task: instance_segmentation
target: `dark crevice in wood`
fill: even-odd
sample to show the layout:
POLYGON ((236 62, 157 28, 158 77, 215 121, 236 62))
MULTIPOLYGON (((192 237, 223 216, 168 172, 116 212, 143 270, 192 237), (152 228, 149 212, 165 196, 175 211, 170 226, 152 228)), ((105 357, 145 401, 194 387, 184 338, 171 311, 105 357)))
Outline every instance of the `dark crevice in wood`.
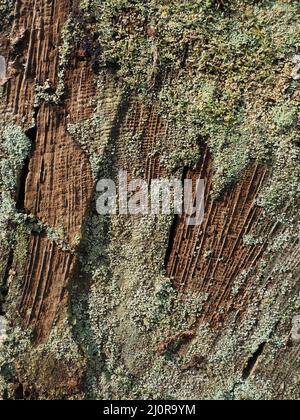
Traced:
POLYGON ((262 343, 261 343, 257 350, 253 355, 248 361, 247 365, 244 370, 243 373, 243 379, 246 380, 250 377, 256 365, 258 360, 261 356, 264 350, 267 343, 268 342, 264 342, 262 343))

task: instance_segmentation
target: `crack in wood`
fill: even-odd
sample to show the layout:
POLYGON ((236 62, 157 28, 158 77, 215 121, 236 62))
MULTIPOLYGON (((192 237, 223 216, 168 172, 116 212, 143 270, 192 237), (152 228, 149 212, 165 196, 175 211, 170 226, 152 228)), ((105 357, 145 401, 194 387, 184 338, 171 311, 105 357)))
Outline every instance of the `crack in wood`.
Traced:
POLYGON ((255 369, 257 365, 259 359, 262 355, 266 346, 267 342, 262 342, 264 343, 261 343, 256 351, 248 361, 247 365, 246 366, 243 371, 243 375, 242 375, 244 380, 247 380, 251 375, 255 369))

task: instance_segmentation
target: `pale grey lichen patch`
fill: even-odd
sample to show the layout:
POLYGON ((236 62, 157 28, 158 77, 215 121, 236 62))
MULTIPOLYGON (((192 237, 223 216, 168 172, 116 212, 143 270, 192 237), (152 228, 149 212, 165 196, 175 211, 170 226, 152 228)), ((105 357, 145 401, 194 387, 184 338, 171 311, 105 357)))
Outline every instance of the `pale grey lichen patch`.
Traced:
POLYGON ((99 172, 104 161, 104 156, 111 140, 111 129, 117 121, 119 109, 123 99, 124 92, 122 86, 112 79, 106 83, 101 77, 96 81, 97 87, 97 92, 96 96, 93 100, 94 104, 94 112, 91 118, 78 123, 68 123, 68 132, 78 143, 86 153, 90 161, 93 176, 95 181, 98 181, 99 172))
MULTIPOLYGON (((273 357, 284 345, 284 338, 273 336, 277 323, 291 315, 298 306, 298 296, 291 297, 295 282, 289 272, 288 261, 285 270, 279 258, 272 271, 266 262, 262 264, 253 285, 260 284, 255 300, 245 308, 243 319, 237 328, 235 319, 227 323, 217 335, 210 328, 208 324, 197 324, 197 320, 204 304, 210 297, 202 293, 180 294, 172 288, 170 280, 164 275, 163 262, 166 243, 171 219, 144 217, 139 220, 114 216, 110 219, 103 219, 93 215, 87 224, 81 263, 82 275, 91 279, 90 290, 85 299, 74 289, 73 310, 76 319, 75 334, 85 350, 88 361, 87 394, 96 398, 162 398, 167 396, 177 399, 207 398, 246 399, 258 399, 271 398, 273 391, 262 385, 264 381, 257 376, 254 386, 244 381, 241 368, 263 343, 273 343, 268 348, 266 357, 273 357), (189 330, 197 325, 197 335, 184 346, 174 341, 163 355, 155 353, 155 348, 168 337, 174 336, 179 332, 189 330), (196 355, 201 355, 205 360, 200 370, 185 371, 180 368, 196 355), (275 278, 281 285, 279 290, 275 278), (288 298, 289 308, 285 309, 288 298)), ((245 272, 243 282, 247 281, 249 273, 245 272)))
POLYGON ((291 337, 293 341, 298 342, 296 343, 300 342, 300 315, 293 317, 292 326, 291 337))
POLYGON ((17 239, 17 231, 16 227, 19 221, 20 216, 16 207, 18 183, 23 165, 31 150, 31 142, 19 126, 15 125, 11 117, 5 114, 2 117, 2 123, 0 127, 0 249, 1 253, 0 268, 0 298, 1 310, 4 310, 4 298, 8 280, 5 276, 9 275, 9 256, 14 246, 17 239))
POLYGON ((1 197, 0 208, 0 237, 3 244, 7 241, 11 231, 9 228, 10 223, 12 222, 16 213, 16 192, 18 184, 18 180, 24 163, 30 152, 32 144, 21 128, 10 123, 8 126, 2 126, 1 134, 0 149, 0 192, 1 197))
POLYGON ((188 392, 189 386, 196 390, 198 380, 192 380, 187 373, 180 371, 181 357, 175 354, 162 356, 155 353, 155 348, 168 337, 189 329, 196 319, 207 296, 195 293, 188 296, 183 296, 174 290, 169 279, 164 274, 163 262, 168 232, 172 220, 167 217, 144 217, 140 219, 113 217, 109 229, 110 243, 106 243, 103 233, 107 228, 105 220, 95 216, 90 219, 87 228, 81 264, 82 275, 89 275, 91 279, 90 290, 85 302, 74 289, 73 311, 77 321, 74 330, 86 353, 89 362, 87 386, 88 395, 98 398, 120 397, 139 398, 157 398, 167 395, 181 396, 174 385, 180 382, 179 378, 183 377, 183 382, 186 386, 185 397, 193 396, 192 389, 188 392), (98 371, 90 370, 94 364, 93 360, 97 361, 98 371), (167 373, 171 379, 167 384, 163 379, 167 373))
POLYGON ((281 139, 274 151, 276 158, 276 160, 273 165, 271 178, 260 195, 257 201, 259 205, 265 208, 268 214, 276 216, 279 212, 284 212, 284 208, 288 208, 290 212, 294 210, 295 212, 294 216, 297 216, 297 203, 299 199, 300 189, 299 179, 300 181, 299 148, 295 143, 296 138, 297 140, 297 133, 294 133, 285 139, 281 139))
MULTIPOLYGON (((274 334, 278 322, 287 319, 289 325, 299 303, 295 290, 295 275, 289 260, 282 257, 291 253, 291 245, 297 238, 295 210, 299 191, 298 126, 298 83, 292 77, 291 59, 299 36, 299 5, 295 2, 275 1, 261 2, 234 1, 222 7, 216 2, 153 2, 146 6, 141 2, 103 1, 82 1, 82 11, 87 19, 86 36, 97 34, 102 50, 99 65, 120 77, 132 91, 155 96, 165 117, 176 127, 172 147, 162 144, 162 160, 170 169, 197 164, 197 142, 203 138, 212 149, 215 165, 215 195, 220 194, 229 184, 238 180, 241 171, 253 160, 272 165, 271 178, 258 201, 275 220, 289 227, 286 233, 270 239, 269 248, 271 256, 263 260, 255 273, 246 270, 234 284, 233 295, 237 297, 249 279, 253 280, 248 289, 255 297, 248 306, 240 324, 231 318, 221 331, 212 330, 208 324, 197 324, 202 305, 210 297, 204 293, 180 294, 174 290, 164 271, 164 258, 171 221, 168 217, 135 219, 127 218, 99 218, 93 206, 87 222, 80 257, 79 279, 74 287, 72 308, 75 337, 87 359, 86 390, 88 396, 100 398, 196 398, 200 396, 233 399, 272 398, 273 388, 259 373, 255 379, 243 381, 241 368, 264 342, 268 343, 265 360, 272 360, 283 345, 282 336, 274 334), (198 335, 188 343, 173 342, 164 354, 158 355, 154 350, 161 341, 196 324, 198 335), (187 372, 180 368, 196 354, 200 354, 207 360, 199 371, 187 372), (171 74, 153 94, 155 75, 165 74, 164 69, 171 74), (281 207, 291 207, 292 213, 287 211, 281 207), (90 290, 82 290, 82 283, 90 290)), ((118 97, 112 107, 111 118, 103 114, 100 101, 92 119, 78 124, 70 124, 68 129, 90 158, 95 179, 98 173, 111 175, 110 143, 115 139, 110 132, 119 102, 118 97)), ((59 83, 54 95, 48 82, 39 89, 38 98, 55 102, 61 100, 66 67, 74 39, 71 33, 74 22, 70 23, 61 50, 59 83)), ((72 342, 72 333, 61 340, 51 339, 45 354, 53 353, 67 357, 69 365, 76 359, 78 347, 72 342)), ((130 155, 125 157, 129 163, 137 153, 139 139, 121 137, 130 155)), ((260 245, 264 238, 247 237, 249 245, 260 245)), ((56 242, 65 234, 61 232, 47 232, 56 242)), ((17 348, 22 351, 22 339, 17 348)))
MULTIPOLYGON (((299 5, 293 2, 272 1, 256 4, 239 0, 231 2, 206 2, 185 4, 171 1, 167 5, 160 1, 145 5, 127 1, 125 9, 123 3, 111 1, 98 1, 81 2, 81 9, 87 26, 97 33, 100 51, 97 58, 103 73, 112 68, 120 79, 133 90, 158 101, 162 113, 175 124, 174 139, 176 145, 165 154, 167 164, 174 168, 197 164, 197 146, 198 139, 204 139, 213 151, 215 171, 214 182, 214 195, 218 195, 229 185, 238 180, 241 173, 252 160, 276 166, 286 155, 277 153, 281 142, 292 144, 299 134, 297 126, 298 82, 291 77, 293 61, 295 66, 299 29, 299 5)), ((292 177, 296 175, 297 162, 288 168, 292 177)), ((290 188, 285 184, 285 193, 290 188)))
POLYGON ((17 326, 10 330, 6 340, 5 345, 0 353, 0 399, 15 399, 15 386, 16 380, 21 377, 24 381, 34 379, 34 384, 30 387, 34 395, 40 399, 51 399, 62 398, 62 393, 64 393, 66 398, 71 398, 72 390, 75 395, 80 395, 79 384, 81 372, 84 366, 84 361, 81 355, 80 350, 73 338, 69 323, 67 320, 59 326, 55 326, 47 342, 36 346, 32 346, 32 334, 30 330, 24 330, 17 326), (46 383, 51 388, 47 388, 46 383))
POLYGON ((7 337, 6 330, 6 320, 4 316, 0 316, 0 350, 7 337))

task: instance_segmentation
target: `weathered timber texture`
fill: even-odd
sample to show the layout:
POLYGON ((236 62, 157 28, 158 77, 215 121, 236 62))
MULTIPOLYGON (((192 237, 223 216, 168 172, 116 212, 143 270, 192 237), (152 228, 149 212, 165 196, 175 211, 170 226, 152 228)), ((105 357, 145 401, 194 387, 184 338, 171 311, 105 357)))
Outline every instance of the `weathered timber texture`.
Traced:
MULTIPOLYGON (((247 399, 296 399, 300 398, 299 355, 300 343, 291 333, 295 316, 299 315, 299 220, 289 213, 297 213, 298 203, 284 203, 284 216, 267 213, 257 200, 270 179, 272 168, 266 161, 250 160, 234 183, 231 178, 227 188, 218 195, 214 195, 214 174, 219 171, 220 161, 205 136, 198 136, 196 143, 190 146, 195 164, 183 163, 172 166, 174 149, 184 157, 174 119, 161 111, 161 98, 147 97, 123 84, 112 62, 100 73, 95 55, 98 45, 86 24, 96 25, 96 17, 88 15, 76 0, 16 0, 10 22, 1 24, 0 55, 6 59, 6 79, 2 81, 1 118, 1 136, 6 137, 6 126, 19 127, 31 143, 31 152, 16 171, 17 184, 11 193, 16 205, 14 214, 3 229, 8 238, 0 244, 1 318, 7 317, 5 340, 1 338, 0 389, 4 399, 128 398, 247 399), (150 186, 153 179, 174 177, 205 180, 205 218, 202 226, 186 226, 186 216, 130 217, 100 217, 95 208, 97 178, 102 176, 117 179, 118 170, 127 170, 129 179, 141 176, 150 186)), ((153 91, 176 77, 189 65, 189 47, 185 45, 179 73, 165 69, 152 86, 153 91)), ((151 50, 153 68, 150 79, 154 77, 157 49, 154 44, 151 50)), ((155 37, 155 28, 144 23, 146 37, 155 37)), ((7 159, 4 139, 0 146, 0 158, 7 159)), ((216 1, 219 14, 225 5, 216 1)))

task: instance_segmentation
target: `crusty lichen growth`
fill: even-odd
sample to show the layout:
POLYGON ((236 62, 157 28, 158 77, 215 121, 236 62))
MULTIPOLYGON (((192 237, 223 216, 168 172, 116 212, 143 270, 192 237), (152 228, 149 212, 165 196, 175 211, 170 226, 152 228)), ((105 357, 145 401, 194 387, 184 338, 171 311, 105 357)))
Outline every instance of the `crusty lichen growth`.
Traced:
POLYGON ((8 25, 11 21, 12 20, 15 2, 14 0, 1 0, 0 3, 0 31, 3 31, 8 25))
MULTIPOLYGON (((176 125, 176 158, 172 162, 174 166, 196 163, 195 148, 191 146, 200 138, 205 139, 209 144, 215 158, 215 176, 214 191, 217 196, 229 183, 237 180, 241 172, 253 159, 277 165, 286 155, 280 153, 282 142, 287 143, 290 153, 295 154, 296 146, 294 142, 298 135, 298 106, 299 96, 298 81, 293 78, 293 60, 298 48, 300 28, 299 19, 300 12, 299 3, 292 1, 279 1, 249 2, 238 0, 231 2, 171 2, 152 1, 145 4, 132 1, 102 1, 93 0, 81 2, 84 24, 98 37, 98 55, 92 59, 98 60, 100 69, 112 69, 132 90, 156 97, 160 101, 162 109, 176 125)), ((290 168, 292 178, 298 165, 290 168)))
MULTIPOLYGON (((180 364, 185 361, 175 354, 160 356, 155 353, 155 348, 170 335, 174 335, 180 330, 189 330, 207 297, 201 294, 193 294, 186 299, 174 290, 169 279, 165 277, 162 263, 171 219, 164 217, 158 219, 146 217, 141 220, 114 218, 110 221, 94 216, 88 222, 81 262, 81 276, 90 280, 90 289, 85 301, 81 291, 80 278, 74 291, 73 308, 74 315, 77 319, 75 333, 86 353, 88 364, 86 391, 88 396, 94 398, 156 398, 163 397, 163 387, 157 388, 155 384, 155 370, 158 381, 163 371, 173 369, 176 376, 186 378, 192 387, 192 380, 187 373, 181 375, 180 364), (105 242, 108 235, 111 243, 105 242), (108 228, 110 232, 104 235, 108 228)), ((176 391, 170 382, 169 389, 175 395, 176 391)), ((186 396, 191 397, 193 393, 186 392, 186 396)))

